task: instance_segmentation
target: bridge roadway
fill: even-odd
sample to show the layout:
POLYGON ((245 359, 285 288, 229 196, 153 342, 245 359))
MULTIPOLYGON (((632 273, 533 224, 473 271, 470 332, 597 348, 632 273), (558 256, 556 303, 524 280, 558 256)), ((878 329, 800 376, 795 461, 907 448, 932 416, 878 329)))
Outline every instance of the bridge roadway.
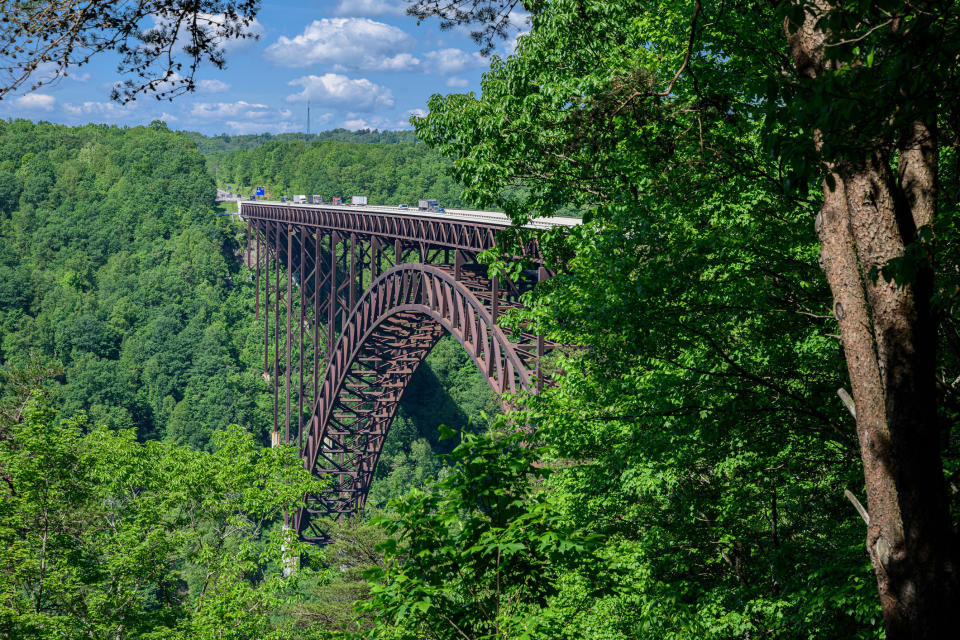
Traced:
MULTIPOLYGON (((403 216, 487 224, 505 228, 511 225, 509 217, 501 212, 464 209, 446 209, 443 213, 410 207, 405 209, 396 206, 372 205, 295 204, 290 202, 238 200, 241 215, 244 206, 263 205, 310 210, 340 211, 353 213, 384 214, 391 214, 403 216)), ((523 227, 533 229, 546 229, 558 226, 573 227, 581 224, 581 219, 566 217, 543 217, 534 219, 523 227)))
POLYGON ((536 238, 537 231, 580 224, 576 218, 543 218, 530 221, 520 256, 534 266, 523 270, 515 281, 491 274, 476 256, 497 244, 497 236, 511 225, 504 213, 468 210, 426 211, 385 206, 315 205, 265 201, 240 201, 239 213, 248 226, 248 262, 256 272, 256 315, 264 320, 264 379, 274 388, 273 442, 297 442, 306 469, 329 480, 329 489, 314 497, 289 522, 305 539, 320 543, 329 542, 323 519, 348 517, 362 510, 381 450, 405 388, 420 364, 442 335, 450 334, 460 342, 497 395, 539 389, 546 377, 541 360, 555 345, 525 328, 508 336, 496 323, 501 314, 522 304, 521 296, 551 274, 544 265, 536 238))

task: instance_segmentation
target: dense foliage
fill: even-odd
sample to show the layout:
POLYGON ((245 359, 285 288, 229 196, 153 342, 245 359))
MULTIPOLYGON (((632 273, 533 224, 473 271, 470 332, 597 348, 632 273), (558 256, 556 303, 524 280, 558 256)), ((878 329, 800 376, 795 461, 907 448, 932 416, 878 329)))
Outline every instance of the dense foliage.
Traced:
MULTIPOLYGON (((876 181, 850 207, 881 207, 877 193, 917 194, 892 182, 911 182, 911 147, 894 138, 901 118, 933 114, 942 136, 929 189, 937 215, 906 234, 901 254, 883 264, 867 251, 853 288, 901 296, 928 276, 937 358, 929 364, 937 464, 926 471, 951 491, 928 499, 957 532, 958 347, 953 306, 960 286, 956 232, 960 178, 956 100, 942 98, 955 70, 957 7, 936 13, 894 2, 835 8, 830 3, 772 4, 574 0, 477 0, 468 11, 456 2, 422 0, 421 18, 438 13, 451 23, 488 22, 495 37, 504 12, 521 5, 531 13, 530 29, 507 60, 494 58, 480 94, 434 95, 413 139, 374 132, 285 139, 195 140, 208 154, 211 176, 190 141, 160 126, 128 130, 5 123, 0 156, 0 335, 5 365, 60 358, 66 371, 50 391, 61 421, 41 401, 4 405, 3 470, 11 488, 0 517, 13 569, 4 574, 2 624, 39 629, 100 629, 165 628, 202 637, 231 626, 240 601, 258 615, 269 601, 274 618, 252 615, 237 634, 392 638, 876 638, 910 616, 886 606, 894 600, 913 612, 923 609, 891 592, 905 547, 882 549, 877 521, 889 516, 876 501, 863 510, 865 460, 872 464, 863 414, 897 404, 869 405, 857 388, 849 335, 822 241, 829 200, 870 172, 851 164, 866 146, 876 181), (560 210, 584 213, 581 227, 540 237, 549 267, 558 273, 501 320, 508 329, 525 324, 562 345, 545 364, 557 377, 541 394, 510 399, 516 410, 504 417, 457 345, 442 341, 413 382, 384 451, 366 518, 335 525, 336 544, 314 552, 296 579, 282 587, 268 561, 239 553, 240 569, 165 538, 181 522, 161 507, 141 516, 127 546, 123 528, 105 527, 98 508, 117 520, 115 504, 205 500, 178 492, 202 459, 254 481, 249 465, 268 458, 233 421, 262 436, 269 399, 256 371, 261 336, 252 323, 249 274, 238 262, 233 229, 213 216, 213 185, 244 191, 262 184, 272 193, 365 194, 375 203, 411 202, 422 196, 505 210, 518 222, 560 210), (60 585, 51 608, 36 604, 47 570, 37 522, 66 526, 39 487, 53 487, 57 507, 95 513, 53 549, 60 585), (153 573, 140 555, 123 565, 139 579, 122 606, 109 608, 112 559, 142 550, 172 559, 153 573), (182 608, 207 596, 195 579, 213 561, 231 594, 220 610, 182 608), (836 41, 832 62, 813 70, 803 67, 827 30, 836 41), (168 582, 180 585, 173 608, 156 604, 168 582), (915 63, 918 53, 931 57, 929 92, 915 63), (446 428, 472 422, 475 428, 457 443, 446 428), (842 403, 852 378, 856 411, 842 403)), ((280 490, 231 509, 277 514, 280 490)), ((243 550, 263 549, 261 531, 248 526, 236 535, 243 550)), ((507 247, 484 258, 507 272, 507 247)), ((213 502, 239 499, 212 480, 213 502)), ((196 542, 194 521, 176 528, 196 542)), ((198 520, 216 523, 223 513, 215 509, 198 520)))
POLYGON ((53 393, 53 401, 68 415, 84 409, 94 424, 135 429, 141 438, 163 438, 204 448, 214 431, 232 423, 255 426, 261 439, 270 402, 264 382, 255 374, 257 329, 251 317, 250 285, 240 276, 236 242, 225 218, 216 216, 212 181, 191 142, 160 125, 126 130, 92 125, 76 128, 17 121, 0 125, 0 182, 10 185, 0 221, 0 267, 4 272, 0 316, 0 360, 9 365, 22 365, 32 356, 60 360, 67 372, 53 393))
MULTIPOLYGON (((819 93, 791 77, 783 20, 805 14, 780 7, 560 0, 521 3, 532 15, 531 29, 508 60, 494 59, 479 95, 433 96, 429 115, 416 121, 418 137, 454 160, 454 176, 465 185, 464 198, 482 207, 499 206, 521 221, 571 204, 585 211, 585 224, 567 238, 556 237, 544 245, 559 275, 537 290, 508 323, 532 322, 554 340, 581 347, 556 356, 557 386, 527 402, 518 423, 534 426, 543 463, 560 467, 546 481, 552 507, 575 523, 575 532, 600 536, 603 570, 569 567, 534 567, 532 581, 558 585, 546 603, 557 618, 577 621, 566 630, 524 630, 533 637, 677 638, 791 637, 876 637, 881 627, 880 607, 862 522, 843 494, 863 495, 864 479, 854 422, 835 393, 848 381, 830 291, 820 271, 815 217, 823 199, 811 136, 802 138, 807 121, 828 122, 837 148, 853 137, 862 142, 878 132, 855 127, 855 98, 836 113, 830 91, 871 78, 837 72, 819 93)), ((469 559, 440 569, 419 565, 419 558, 443 553, 448 543, 431 522, 469 506, 444 482, 443 497, 401 515, 394 530, 417 554, 406 561, 409 573, 388 574, 374 606, 398 624, 417 607, 426 614, 451 602, 424 604, 418 591, 406 595, 402 586, 418 579, 453 589, 462 579, 460 568, 479 562, 486 550, 473 545, 469 559)), ((955 442, 950 437, 957 351, 951 346, 952 302, 942 309, 942 434, 940 447, 948 475, 955 477, 955 442)), ((939 300, 955 292, 956 194, 952 187, 939 192, 939 300)), ((433 637, 490 637, 491 611, 471 611, 469 624, 453 615, 423 621, 433 637)), ((864 11, 830 14, 830 28, 867 39, 871 16, 864 11)), ((417 7, 449 19, 468 21, 456 3, 420 2, 417 7)), ((939 168, 943 184, 956 184, 955 149, 945 145, 939 168)), ((476 22, 493 21, 509 2, 477 2, 476 22)), ((384 624, 378 637, 403 637, 407 626, 384 624)), ((890 56, 871 86, 897 70, 890 56)), ((914 264, 900 259, 885 277, 914 264)), ((471 581, 488 585, 495 568, 471 581)), ((866 51, 845 52, 856 59, 873 61, 866 51)), ((531 596, 526 603, 539 609, 545 601, 531 596)), ((934 493, 929 508, 943 509, 934 493)))
POLYGON ((81 413, 67 420, 58 417, 41 394, 26 399, 19 421, 3 423, 0 456, 5 492, 0 518, 0 631, 6 637, 57 638, 290 638, 272 621, 273 611, 296 596, 295 581, 283 578, 285 559, 300 551, 299 544, 278 523, 287 508, 298 503, 303 492, 316 490, 319 483, 302 468, 292 448, 262 449, 249 433, 235 427, 217 433, 213 453, 155 441, 139 443, 133 431, 92 427, 81 413))

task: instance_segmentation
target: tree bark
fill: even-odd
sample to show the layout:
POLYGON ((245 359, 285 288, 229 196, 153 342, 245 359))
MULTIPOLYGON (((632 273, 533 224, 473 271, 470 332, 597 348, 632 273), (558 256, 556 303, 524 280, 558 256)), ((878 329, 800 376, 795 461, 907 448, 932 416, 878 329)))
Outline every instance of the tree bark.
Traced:
MULTIPOLYGON (((935 378, 937 326, 930 308, 933 278, 931 253, 912 282, 897 284, 880 277, 874 280, 870 273, 902 255, 921 227, 930 227, 936 215, 937 175, 937 144, 935 127, 918 120, 893 149, 882 141, 859 157, 826 162, 831 179, 823 182, 824 201, 816 224, 821 246, 821 266, 829 282, 852 389, 870 519, 865 543, 875 570, 887 637, 891 640, 941 638, 946 630, 953 628, 960 592, 958 588, 956 536, 952 528, 941 457, 935 378)), ((814 83, 829 63, 823 54, 826 35, 817 28, 817 11, 807 14, 802 25, 785 24, 788 47, 799 76, 814 83)), ((823 132, 813 133, 818 151, 823 148, 823 132)), ((831 8, 823 2, 816 7, 821 14, 831 8)))

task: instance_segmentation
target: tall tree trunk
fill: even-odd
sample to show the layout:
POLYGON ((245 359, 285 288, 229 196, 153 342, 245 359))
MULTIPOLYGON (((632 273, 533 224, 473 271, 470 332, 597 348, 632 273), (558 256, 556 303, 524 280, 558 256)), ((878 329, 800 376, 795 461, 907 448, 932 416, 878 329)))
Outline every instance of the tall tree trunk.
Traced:
MULTIPOLYGON (((871 272, 902 256, 907 245, 915 240, 918 228, 932 224, 936 213, 937 177, 937 144, 935 127, 917 121, 898 143, 895 156, 880 142, 858 159, 846 159, 828 165, 831 179, 823 184, 824 203, 816 221, 821 246, 821 265, 831 288, 856 409, 857 430, 864 470, 869 519, 866 543, 875 571, 887 635, 890 640, 940 638, 957 630, 955 619, 960 601, 957 574, 957 554, 941 460, 935 378, 937 327, 930 308, 933 274, 930 255, 913 281, 900 286, 883 278, 871 279, 871 272), (896 159, 898 172, 891 168, 896 159)), ((826 70, 823 49, 825 34, 816 27, 817 15, 808 12, 803 25, 784 25, 791 55, 799 75, 813 82, 826 70)), ((823 148, 822 132, 814 133, 818 149, 823 148)))

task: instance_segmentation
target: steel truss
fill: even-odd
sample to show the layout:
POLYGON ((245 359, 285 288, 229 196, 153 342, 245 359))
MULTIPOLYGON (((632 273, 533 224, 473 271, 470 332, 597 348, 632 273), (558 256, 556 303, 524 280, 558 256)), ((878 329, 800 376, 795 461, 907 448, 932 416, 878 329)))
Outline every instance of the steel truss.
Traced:
POLYGON ((503 226, 440 219, 243 203, 242 216, 247 221, 248 261, 256 266, 256 316, 264 321, 264 376, 274 392, 273 442, 297 442, 306 468, 330 481, 326 491, 308 498, 306 507, 292 516, 291 524, 307 541, 328 542, 323 519, 348 517, 362 510, 385 438, 408 382, 443 333, 452 334, 467 351, 496 394, 536 389, 543 384, 539 361, 554 345, 528 331, 507 335, 496 323, 503 311, 520 305, 520 296, 549 274, 543 267, 535 242, 524 248, 525 257, 536 266, 514 282, 491 275, 476 259, 478 253, 494 246, 503 226))

